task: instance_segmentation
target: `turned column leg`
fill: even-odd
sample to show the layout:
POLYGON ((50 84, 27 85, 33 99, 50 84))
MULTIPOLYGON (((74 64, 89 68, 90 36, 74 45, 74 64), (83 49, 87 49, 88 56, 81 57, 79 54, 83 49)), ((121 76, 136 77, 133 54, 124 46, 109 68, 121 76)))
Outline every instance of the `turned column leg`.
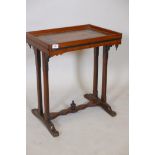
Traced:
POLYGON ((94 71, 93 88, 93 94, 85 94, 84 96, 85 98, 99 106, 101 106, 106 112, 112 116, 116 116, 116 112, 113 111, 110 106, 107 102, 106 93, 107 93, 106 89, 107 91, 107 73, 108 57, 108 52, 110 48, 110 46, 107 46, 103 47, 103 58, 102 79, 102 85, 101 100, 98 96, 98 61, 99 51, 99 47, 95 48, 94 51, 94 71))
POLYGON ((94 71, 93 84, 93 95, 96 97, 98 97, 98 61, 99 51, 99 47, 95 47, 97 48, 94 48, 94 71))
POLYGON ((36 70, 37 84, 37 89, 38 103, 38 111, 40 115, 43 115, 42 98, 42 94, 41 79, 41 59, 40 55, 41 55, 39 50, 35 48, 34 47, 35 60, 36 66, 36 70))
POLYGON ((94 65, 93 80, 93 93, 91 94, 85 94, 84 97, 89 100, 95 103, 96 101, 97 98, 98 100, 98 63, 99 51, 99 47, 95 47, 94 50, 94 65))
POLYGON ((107 46, 103 47, 103 60, 102 75, 102 87, 101 100, 106 103, 107 101, 107 95, 106 97, 107 89, 107 72, 108 58, 108 54, 109 48, 110 47, 107 46))
MULTIPOLYGON (((55 129, 54 124, 50 121, 49 106, 49 93, 48 76, 48 63, 49 59, 48 55, 47 55, 44 53, 42 53, 42 59, 43 75, 44 93, 44 114, 41 114, 38 110, 40 108, 36 109, 32 109, 32 113, 45 124, 46 127, 52 135, 52 136, 56 137, 59 136, 59 132, 55 129)), ((38 84, 39 88, 38 91, 39 89, 38 93, 39 92, 38 98, 40 99, 39 101, 41 101, 41 97, 39 96, 41 94, 41 74, 40 76, 41 72, 39 68, 39 73, 37 72, 39 76, 38 84)), ((36 60, 41 60, 40 59, 40 56, 36 55, 36 58, 39 58, 39 59, 36 60)), ((41 112, 43 113, 43 110, 41 105, 41 112)), ((40 105, 41 104, 37 105, 40 106, 40 105)), ((36 61, 38 62, 40 61, 36 61)), ((40 66, 39 64, 38 66, 40 66)))
POLYGON ((101 105, 104 110, 112 116, 116 116, 116 112, 114 112, 111 108, 109 104, 107 104, 107 75, 108 59, 108 54, 110 47, 111 46, 104 46, 103 49, 103 60, 102 75, 102 86, 101 101, 102 101, 101 105))
POLYGON ((55 129, 54 124, 50 121, 49 106, 49 89, 48 74, 48 66, 49 58, 47 54, 43 53, 42 54, 43 74, 44 91, 44 111, 45 109, 44 116, 44 122, 46 126, 50 132, 54 137, 59 136, 59 132, 55 129))
POLYGON ((42 57, 43 71, 43 80, 44 86, 43 84, 44 90, 44 112, 45 110, 44 115, 46 120, 48 120, 49 116, 49 90, 48 75, 48 65, 49 59, 48 55, 47 55, 43 53, 42 52, 42 57))

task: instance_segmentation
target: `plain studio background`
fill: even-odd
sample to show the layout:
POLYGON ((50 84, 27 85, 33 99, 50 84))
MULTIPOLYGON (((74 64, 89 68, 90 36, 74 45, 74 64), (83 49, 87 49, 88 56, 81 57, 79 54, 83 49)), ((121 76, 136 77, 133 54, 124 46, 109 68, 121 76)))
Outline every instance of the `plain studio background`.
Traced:
MULTIPOLYGON (((27 0, 27 31, 51 28, 85 24, 93 24, 117 31, 123 33, 123 40, 117 51, 113 46, 109 53, 108 80, 108 90, 107 92, 108 102, 117 113, 117 116, 113 118, 100 108, 98 107, 86 109, 75 114, 70 114, 66 116, 59 117, 53 121, 57 129, 60 133, 60 137, 54 138, 52 137, 40 121, 31 114, 31 109, 37 106, 36 72, 35 71, 35 62, 33 50, 27 46, 27 109, 27 155, 85 155, 128 155, 128 41, 129 37, 128 32, 128 0, 64 0, 66 1, 60 0, 27 0)), ((92 92, 93 62, 93 49, 88 49, 69 53, 51 58, 49 62, 49 71, 50 105, 51 111, 56 111, 66 107, 74 100, 77 104, 81 104, 87 101, 83 98, 83 94, 92 92)), ((99 70, 99 95, 101 89, 102 47, 100 47, 99 70)))

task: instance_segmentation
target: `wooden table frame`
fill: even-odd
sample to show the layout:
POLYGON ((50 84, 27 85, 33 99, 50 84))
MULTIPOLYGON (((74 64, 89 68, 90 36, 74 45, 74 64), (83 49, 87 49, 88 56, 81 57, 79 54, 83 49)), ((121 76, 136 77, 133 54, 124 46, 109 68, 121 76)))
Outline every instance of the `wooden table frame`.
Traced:
MULTIPOLYGON (((116 49, 121 42, 122 34, 120 33, 105 29, 90 25, 85 25, 82 27, 87 26, 94 27, 100 30, 100 31, 103 30, 107 32, 107 31, 112 33, 116 36, 114 39, 110 40, 101 40, 94 43, 94 40, 93 42, 81 44, 81 42, 76 46, 72 46, 68 45, 66 45, 70 47, 66 48, 62 47, 60 49, 54 50, 45 49, 45 45, 37 42, 41 42, 35 38, 35 40, 32 36, 32 34, 44 32, 45 30, 41 31, 29 32, 27 32, 27 43, 31 46, 29 47, 33 46, 34 51, 35 55, 36 70, 37 84, 38 107, 37 109, 32 109, 32 113, 38 118, 42 121, 52 135, 52 136, 56 137, 59 136, 59 132, 55 129, 54 125, 51 120, 52 120, 61 115, 65 115, 70 113, 74 113, 79 111, 88 107, 100 106, 102 108, 109 114, 112 116, 116 116, 116 111, 115 113, 107 102, 107 91, 106 93, 107 85, 107 73, 108 55, 110 48, 114 45, 115 45, 116 49), (49 58, 56 55, 63 54, 63 53, 75 50, 90 48, 94 47, 94 63, 93 84, 93 90, 92 94, 85 94, 84 96, 87 100, 88 98, 88 103, 79 105, 76 105, 73 100, 71 104, 67 109, 64 109, 58 112, 50 112, 49 109, 49 87, 48 70, 49 70, 48 66, 49 58), (102 88, 101 97, 98 96, 98 64, 99 50, 99 46, 103 46, 103 56, 102 77, 102 88), (41 55, 42 56, 42 60, 43 82, 43 87, 44 93, 43 91, 44 97, 43 102, 42 101, 42 96, 41 63, 41 55), (43 104, 44 102, 44 112, 43 109, 43 104)), ((55 29, 55 31, 59 30, 63 30, 63 28, 59 29, 55 29)), ((81 26, 77 26, 76 25, 76 29, 80 27, 81 29, 81 26)), ((75 28, 75 27, 71 27, 67 28, 70 29, 75 28)))

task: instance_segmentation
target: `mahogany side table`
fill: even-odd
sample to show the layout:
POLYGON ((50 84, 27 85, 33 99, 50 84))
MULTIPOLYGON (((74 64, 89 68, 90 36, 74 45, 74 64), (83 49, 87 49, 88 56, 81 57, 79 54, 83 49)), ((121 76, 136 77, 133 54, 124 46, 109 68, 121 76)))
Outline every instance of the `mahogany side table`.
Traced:
POLYGON ((86 108, 89 107, 99 106, 105 110, 109 114, 112 116, 116 116, 116 111, 115 113, 107 102, 106 95, 107 75, 108 51, 114 44, 117 50, 119 44, 121 44, 122 34, 117 32, 106 29, 92 25, 88 24, 89 25, 84 25, 68 27, 51 29, 29 32, 26 33, 26 40, 30 47, 32 46, 34 50, 36 67, 37 83, 38 106, 37 109, 32 109, 32 113, 43 122, 51 134, 55 137, 59 136, 59 132, 55 129, 54 125, 51 120, 61 115, 65 115, 69 113, 74 113, 86 108), (87 104, 76 105, 73 100, 71 104, 67 109, 64 109, 58 112, 49 112, 49 94, 48 71, 48 66, 49 58, 58 55, 77 50, 86 49, 88 48, 94 48, 94 62, 93 85, 93 90, 92 94, 85 94, 84 97, 89 100, 87 104), (101 97, 98 96, 98 65, 99 47, 103 45, 103 53, 102 86, 102 90, 101 97), (42 59, 43 81, 43 85, 44 99, 42 103, 42 94, 41 71, 41 53, 42 55, 42 59), (43 109, 43 103, 44 105, 44 112, 43 109))

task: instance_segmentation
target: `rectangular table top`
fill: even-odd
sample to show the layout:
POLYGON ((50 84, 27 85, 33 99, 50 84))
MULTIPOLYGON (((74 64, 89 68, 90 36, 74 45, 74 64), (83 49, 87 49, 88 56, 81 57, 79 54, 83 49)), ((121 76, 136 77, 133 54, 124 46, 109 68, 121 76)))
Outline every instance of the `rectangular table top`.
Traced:
POLYGON ((32 46, 37 48, 42 51, 47 53, 50 56, 52 56, 60 54, 71 51, 100 46, 113 45, 117 45, 121 43, 122 34, 118 32, 116 32, 106 29, 92 25, 88 24, 89 25, 84 25, 68 27, 52 29, 28 32, 26 34, 27 43, 32 46))

